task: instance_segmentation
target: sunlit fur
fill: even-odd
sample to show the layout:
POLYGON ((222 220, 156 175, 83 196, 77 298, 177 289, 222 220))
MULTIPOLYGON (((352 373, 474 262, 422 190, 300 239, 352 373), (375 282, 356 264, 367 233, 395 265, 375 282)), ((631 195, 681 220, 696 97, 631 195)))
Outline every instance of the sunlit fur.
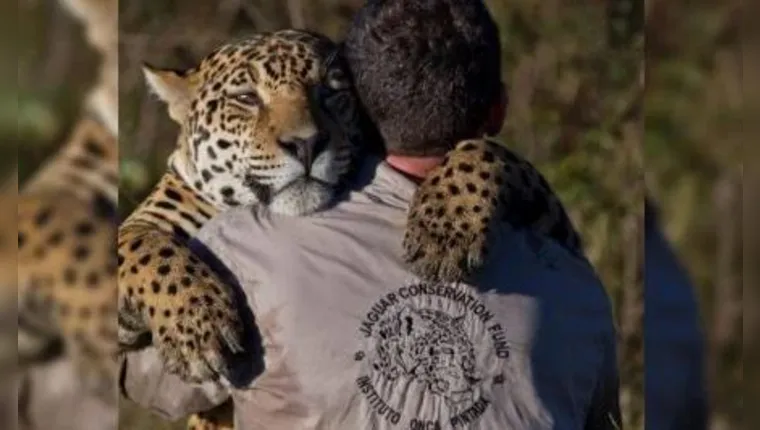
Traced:
POLYGON ((351 140, 345 124, 336 124, 335 119, 343 121, 344 112, 356 111, 348 77, 339 61, 323 61, 335 47, 328 39, 307 33, 287 30, 272 34, 258 35, 228 44, 206 57, 198 67, 183 72, 146 71, 149 83, 157 94, 168 103, 172 116, 181 126, 179 149, 171 158, 170 165, 193 189, 221 209, 254 203, 266 204, 275 212, 300 215, 319 210, 329 202, 341 176, 347 172, 358 143, 351 140), (342 112, 328 112, 332 106, 342 112))

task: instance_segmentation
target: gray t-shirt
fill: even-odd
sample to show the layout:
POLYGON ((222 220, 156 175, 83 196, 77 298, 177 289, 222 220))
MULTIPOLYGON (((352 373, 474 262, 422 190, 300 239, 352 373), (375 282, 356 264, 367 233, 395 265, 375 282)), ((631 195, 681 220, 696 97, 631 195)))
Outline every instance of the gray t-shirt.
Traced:
POLYGON ((374 429, 612 429, 611 418, 617 416, 618 388, 614 327, 609 299, 592 269, 553 242, 507 227, 500 231, 492 255, 496 256, 469 284, 439 285, 422 282, 406 270, 401 257, 407 210, 417 186, 385 163, 368 163, 360 173, 359 186, 328 210, 306 217, 280 217, 261 209, 240 208, 217 217, 200 232, 200 239, 234 275, 254 316, 264 355, 256 377, 246 388, 226 390, 221 384, 188 385, 165 373, 156 352, 150 349, 126 357, 123 390, 134 401, 174 419, 219 403, 231 395, 236 407, 236 429, 339 430, 374 429))

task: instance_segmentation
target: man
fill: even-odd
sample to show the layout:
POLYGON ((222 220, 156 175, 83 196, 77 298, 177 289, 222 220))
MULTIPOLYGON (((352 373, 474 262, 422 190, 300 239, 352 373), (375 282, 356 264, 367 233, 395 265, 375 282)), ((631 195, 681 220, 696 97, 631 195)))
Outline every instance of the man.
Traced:
POLYGON ((174 418, 212 407, 231 396, 236 406, 236 428, 297 429, 613 429, 619 420, 615 336, 609 300, 593 271, 554 242, 506 226, 496 233, 494 264, 486 265, 469 284, 431 285, 414 278, 404 267, 401 248, 408 206, 419 182, 460 139, 496 133, 502 126, 506 98, 501 80, 499 33, 483 2, 472 0, 371 0, 360 10, 346 39, 346 53, 361 97, 383 137, 389 155, 383 160, 365 160, 353 190, 332 208, 309 217, 289 218, 250 208, 232 211, 210 223, 199 237, 230 270, 245 293, 260 332, 264 365, 248 389, 227 390, 218 385, 188 386, 164 372, 155 351, 149 350, 127 356, 123 376, 124 395, 144 406, 174 418))

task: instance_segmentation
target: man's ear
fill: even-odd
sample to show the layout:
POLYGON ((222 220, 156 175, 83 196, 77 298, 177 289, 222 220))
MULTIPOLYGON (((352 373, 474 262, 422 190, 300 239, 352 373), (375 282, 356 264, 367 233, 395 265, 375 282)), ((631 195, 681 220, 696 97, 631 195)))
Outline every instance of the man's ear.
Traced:
POLYGON ((149 89, 158 96, 161 100, 167 104, 170 117, 175 121, 179 123, 183 121, 191 103, 194 89, 193 82, 194 73, 192 69, 183 71, 168 69, 160 69, 144 63, 142 69, 149 89))
POLYGON ((492 104, 492 105, 489 111, 487 121, 484 128, 485 135, 492 136, 497 135, 503 127, 506 116, 506 111, 508 104, 508 95, 506 86, 502 81, 498 99, 492 104))

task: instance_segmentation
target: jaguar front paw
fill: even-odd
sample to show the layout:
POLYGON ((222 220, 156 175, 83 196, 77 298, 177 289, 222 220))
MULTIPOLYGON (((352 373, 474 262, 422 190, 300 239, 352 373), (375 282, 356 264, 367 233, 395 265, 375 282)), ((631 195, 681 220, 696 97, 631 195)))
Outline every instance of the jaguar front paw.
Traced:
POLYGON ((581 239, 563 205, 541 173, 529 162, 498 143, 484 139, 461 141, 446 157, 443 163, 428 175, 415 194, 410 210, 404 244, 405 259, 413 273, 426 280, 437 282, 462 282, 486 262, 497 224, 507 224, 516 229, 525 229, 556 242, 573 254, 585 259, 581 239))
POLYGON ((235 301, 233 289, 224 283, 204 262, 199 259, 186 247, 161 245, 155 240, 151 240, 156 246, 147 246, 145 253, 132 254, 123 261, 120 267, 119 334, 122 350, 140 346, 140 338, 149 332, 150 342, 160 353, 168 371, 189 382, 206 382, 223 377, 229 379, 231 370, 229 365, 234 355, 243 352, 243 326, 235 301), (150 264, 140 264, 141 260, 150 264))
POLYGON ((503 198, 500 194, 500 188, 504 182, 505 162, 494 153, 495 145, 484 140, 462 141, 448 154, 443 163, 428 175, 415 194, 410 210, 403 244, 405 261, 413 273, 423 279, 435 282, 460 282, 485 263, 488 253, 488 236, 493 222, 498 221, 503 210, 503 198))

